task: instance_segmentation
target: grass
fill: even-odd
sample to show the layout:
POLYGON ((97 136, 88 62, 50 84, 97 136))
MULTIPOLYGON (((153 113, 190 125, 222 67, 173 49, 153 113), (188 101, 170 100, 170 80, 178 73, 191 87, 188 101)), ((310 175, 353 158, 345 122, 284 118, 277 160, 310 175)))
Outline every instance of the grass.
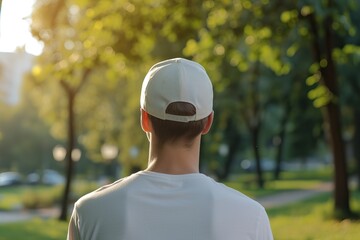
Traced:
POLYGON ((47 221, 39 219, 33 219, 33 220, 15 223, 3 224, 0 225, 0 240, 20 239, 33 240, 60 240, 66 239, 67 227, 67 222, 60 222, 56 220, 47 220, 47 221))
POLYGON ((224 182, 224 184, 241 192, 252 198, 257 198, 282 192, 296 190, 311 189, 324 182, 331 180, 331 168, 324 168, 308 171, 297 171, 285 172, 280 176, 282 176, 281 180, 272 180, 272 173, 264 173, 265 185, 265 189, 259 189, 256 184, 256 178, 255 174, 251 173, 245 173, 238 175, 234 176, 228 181, 224 182))
POLYGON ((257 188, 254 184, 249 186, 245 186, 243 183, 235 181, 230 181, 223 183, 230 187, 236 189, 241 192, 252 198, 257 198, 266 196, 286 191, 298 190, 303 189, 311 189, 315 187, 321 183, 321 181, 317 180, 275 180, 277 181, 272 181, 267 183, 265 188, 261 189, 257 188))
MULTIPOLYGON (((360 239, 360 220, 351 220, 337 221, 332 218, 333 201, 330 193, 326 193, 311 199, 279 208, 269 209, 268 212, 273 231, 274 238, 280 240, 301 240, 345 240, 360 239)), ((357 213, 360 213, 360 192, 352 192, 351 204, 352 210, 357 213)))

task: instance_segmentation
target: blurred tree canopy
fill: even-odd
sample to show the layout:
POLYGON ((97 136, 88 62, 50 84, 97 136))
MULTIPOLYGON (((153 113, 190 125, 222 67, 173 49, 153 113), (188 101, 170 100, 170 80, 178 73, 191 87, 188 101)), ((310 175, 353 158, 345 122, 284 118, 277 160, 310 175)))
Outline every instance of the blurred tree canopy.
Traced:
POLYGON ((16 105, 17 106, 0 103, 0 172, 5 171, 17 171, 23 174, 28 174, 37 171, 41 166, 45 168, 55 168, 57 167, 52 158, 52 156, 47 153, 51 153, 53 145, 57 142, 49 135, 49 128, 43 124, 37 113, 37 110, 27 95, 28 94, 23 93, 22 101, 16 105))
MULTIPOLYGON (((359 1, 353 0, 295 1, 243 0, 239 1, 223 0, 218 1, 115 0, 37 0, 32 17, 32 34, 44 43, 44 49, 32 71, 32 79, 28 89, 40 112, 42 118, 49 124, 52 135, 59 139, 68 138, 70 151, 77 143, 85 146, 91 159, 101 162, 100 147, 108 142, 120 148, 119 160, 129 172, 133 166, 146 166, 147 141, 139 125, 139 97, 142 80, 148 68, 157 61, 172 57, 184 56, 200 62, 207 70, 214 84, 215 96, 215 122, 211 134, 203 140, 204 146, 201 153, 203 167, 221 179, 226 179, 242 158, 255 159, 258 187, 266 186, 261 161, 273 150, 272 158, 276 158, 275 178, 279 178, 284 159, 314 155, 323 136, 332 143, 335 167, 336 189, 346 189, 337 193, 343 196, 337 201, 336 209, 349 213, 347 186, 347 169, 342 127, 354 144, 353 149, 359 149, 359 125, 358 96, 359 82, 355 67, 359 64, 359 30, 360 20, 357 13, 359 1), (73 131, 70 135, 67 130, 73 123, 73 131)), ((355 151, 354 155, 359 162, 359 151, 355 151)))

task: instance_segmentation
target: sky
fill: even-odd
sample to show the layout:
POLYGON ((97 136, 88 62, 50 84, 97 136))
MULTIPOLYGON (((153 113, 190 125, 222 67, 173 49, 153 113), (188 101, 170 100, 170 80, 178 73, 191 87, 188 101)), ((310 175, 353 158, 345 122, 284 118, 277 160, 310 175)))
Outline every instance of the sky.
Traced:
POLYGON ((33 38, 30 32, 30 20, 29 16, 31 15, 32 7, 35 1, 36 0, 2 0, 2 6, 0 20, 0 52, 14 52, 17 47, 25 46, 25 51, 30 54, 35 55, 39 55, 42 50, 42 45, 37 41, 33 38))

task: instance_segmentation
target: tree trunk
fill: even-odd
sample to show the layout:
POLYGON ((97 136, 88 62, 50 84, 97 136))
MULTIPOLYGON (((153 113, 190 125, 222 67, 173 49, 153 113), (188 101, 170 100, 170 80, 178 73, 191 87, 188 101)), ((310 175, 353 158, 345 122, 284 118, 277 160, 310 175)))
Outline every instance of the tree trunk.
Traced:
MULTIPOLYGON (((355 173, 357 177, 357 188, 360 192, 360 110, 359 106, 360 102, 360 97, 358 94, 353 102, 354 118, 353 123, 354 121, 354 135, 352 140, 353 146, 353 151, 356 164, 356 173, 355 173)), ((356 77, 355 79, 351 79, 350 83, 354 93, 359 93, 360 91, 360 83, 358 83, 356 77)))
MULTIPOLYGON (((336 69, 332 54, 333 48, 332 19, 331 15, 328 15, 324 22, 325 36, 325 55, 328 65, 324 68, 322 68, 323 80, 324 84, 333 95, 331 101, 326 106, 326 114, 330 135, 329 133, 334 161, 335 172, 334 170, 335 178, 334 185, 335 183, 334 196, 335 214, 341 218, 350 216, 349 196, 348 181, 347 163, 344 143, 342 139, 342 130, 340 108, 338 100, 338 89, 336 75, 336 69)), ((332 1, 329 0, 329 8, 333 7, 332 5, 332 1)))
POLYGON ((223 172, 219 178, 219 180, 225 180, 229 177, 232 165, 234 161, 235 156, 237 151, 238 141, 238 137, 235 138, 237 139, 232 139, 232 140, 229 144, 229 151, 226 157, 224 168, 223 172))
POLYGON ((360 111, 359 107, 355 107, 354 109, 355 113, 354 114, 354 118, 355 130, 353 140, 353 147, 354 155, 356 162, 356 166, 357 184, 357 188, 360 192, 360 111))
MULTIPOLYGON (((342 130, 340 116, 340 110, 338 96, 338 89, 336 75, 336 70, 334 60, 332 57, 333 45, 332 22, 332 16, 329 14, 324 21, 324 25, 322 26, 325 32, 324 39, 325 40, 324 53, 322 50, 322 46, 320 46, 321 39, 314 13, 309 15, 310 26, 313 37, 312 46, 313 48, 315 61, 319 62, 325 57, 327 61, 327 65, 320 68, 322 78, 322 82, 330 92, 332 96, 330 102, 325 107, 325 113, 324 120, 327 127, 332 153, 334 165, 334 210, 337 218, 342 218, 349 217, 351 213, 349 202, 348 176, 347 169, 347 164, 344 144, 342 140, 342 130)), ((332 1, 328 0, 328 7, 329 9, 333 8, 332 1)))
MULTIPOLYGON (((264 188, 264 181, 262 171, 260 152, 259 138, 261 126, 260 100, 259 83, 258 79, 260 75, 260 63, 258 60, 255 64, 251 81, 251 91, 250 96, 252 100, 253 106, 252 110, 252 114, 248 120, 248 124, 252 137, 252 145, 255 159, 256 163, 257 183, 259 188, 262 189, 264 188)), ((258 58, 259 60, 259 55, 258 58)))
POLYGON ((259 134, 260 126, 256 125, 257 126, 253 126, 251 130, 252 138, 252 145, 256 163, 256 166, 257 184, 260 189, 263 189, 264 187, 263 171, 262 170, 260 153, 259 142, 259 134))
POLYGON ((240 137, 236 129, 236 126, 233 119, 229 118, 227 122, 227 125, 225 131, 225 138, 226 138, 229 149, 228 153, 227 153, 225 161, 224 168, 221 172, 217 172, 217 176, 219 181, 223 181, 227 179, 230 173, 233 162, 238 148, 238 144, 240 140, 240 137))
POLYGON ((74 162, 72 158, 72 154, 71 154, 75 146, 75 122, 74 105, 75 95, 70 89, 66 89, 66 93, 68 98, 68 130, 67 128, 68 133, 67 137, 68 137, 67 145, 66 166, 66 182, 64 190, 61 208, 61 213, 59 217, 59 220, 64 221, 68 220, 67 219, 68 206, 69 200, 71 183, 72 179, 73 171, 73 164, 74 162))
POLYGON ((282 170, 281 165, 282 167, 283 157, 283 152, 285 139, 286 127, 287 123, 289 119, 291 107, 291 106, 289 99, 286 103, 284 114, 281 121, 281 129, 279 133, 279 141, 280 141, 277 146, 276 161, 276 163, 274 171, 274 179, 276 180, 280 179, 280 174, 282 170))
POLYGON ((279 136, 280 141, 278 145, 277 144, 276 161, 274 171, 274 180, 278 180, 280 179, 280 175, 282 171, 283 153, 283 149, 285 137, 285 126, 282 126, 282 128, 280 132, 278 138, 279 136))
POLYGON ((334 183, 335 188, 334 191, 335 209, 335 213, 338 213, 342 216, 347 216, 351 213, 349 203, 348 175, 347 170, 347 164, 344 145, 342 140, 341 131, 341 123, 339 117, 340 111, 338 106, 333 103, 329 103, 326 107, 327 116, 329 125, 330 138, 332 150, 335 171, 334 172, 335 176, 334 183))

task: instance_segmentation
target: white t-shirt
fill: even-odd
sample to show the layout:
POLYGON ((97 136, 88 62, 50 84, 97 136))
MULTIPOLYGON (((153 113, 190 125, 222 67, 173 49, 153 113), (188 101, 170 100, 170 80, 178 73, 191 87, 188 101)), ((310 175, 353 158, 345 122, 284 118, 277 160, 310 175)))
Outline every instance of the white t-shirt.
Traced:
POLYGON ((241 193, 215 181, 201 173, 197 173, 181 175, 172 175, 146 171, 141 171, 86 195, 76 202, 69 225, 68 240, 183 240, 269 240, 273 239, 268 217, 262 206, 241 193))

